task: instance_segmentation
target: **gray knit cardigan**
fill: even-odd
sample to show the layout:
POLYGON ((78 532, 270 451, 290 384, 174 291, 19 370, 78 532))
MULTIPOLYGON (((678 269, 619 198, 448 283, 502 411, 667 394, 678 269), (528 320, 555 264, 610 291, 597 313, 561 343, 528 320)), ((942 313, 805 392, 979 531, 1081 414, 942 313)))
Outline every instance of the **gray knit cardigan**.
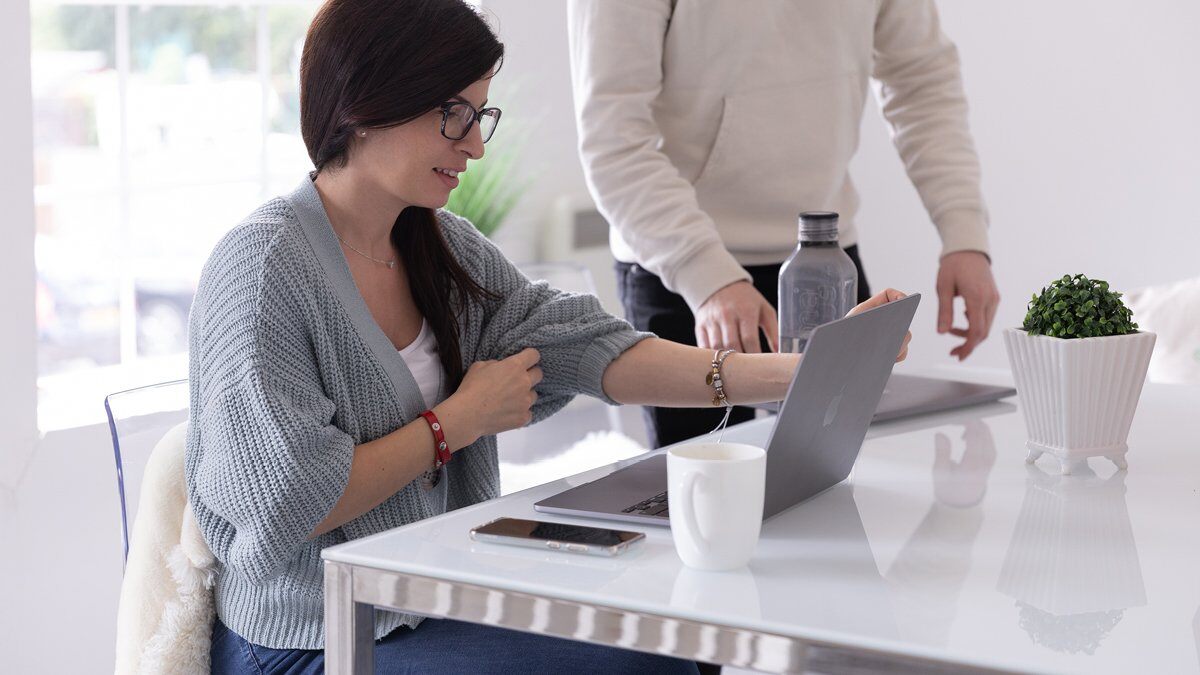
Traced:
MULTIPOLYGON (((427 406, 402 358, 371 316, 355 284, 315 187, 308 177, 294 192, 260 207, 219 242, 204 268, 190 317, 190 423, 187 439, 186 476, 189 498, 203 535, 219 562, 216 589, 217 615, 228 627, 251 642, 268 647, 318 649, 324 646, 321 549, 499 496, 496 438, 488 435, 456 454, 432 490, 416 479, 369 512, 314 540, 307 537, 331 510, 347 487, 354 448, 414 421, 427 406)), ((479 360, 502 359, 530 346, 540 350, 545 375, 533 410, 535 422, 560 409, 578 392, 611 402, 600 388, 604 370, 618 355, 646 336, 603 311, 595 297, 560 292, 543 283, 532 283, 465 220, 441 210, 436 217, 454 256, 477 283, 498 294, 500 299, 472 305, 459 330, 464 368, 479 360)), ((421 618, 379 610, 376 614, 376 639, 403 625, 416 626, 421 618)))

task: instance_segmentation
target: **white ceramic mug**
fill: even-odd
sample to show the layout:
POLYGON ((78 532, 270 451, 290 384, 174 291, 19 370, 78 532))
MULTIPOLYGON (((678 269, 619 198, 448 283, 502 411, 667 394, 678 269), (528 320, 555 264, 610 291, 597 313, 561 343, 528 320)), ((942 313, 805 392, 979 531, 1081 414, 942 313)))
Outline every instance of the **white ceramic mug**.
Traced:
POLYGON ((702 570, 729 570, 744 567, 752 556, 759 537, 763 515, 766 453, 761 447, 736 443, 693 443, 675 447, 668 451, 668 492, 669 514, 675 548, 685 565, 702 570))

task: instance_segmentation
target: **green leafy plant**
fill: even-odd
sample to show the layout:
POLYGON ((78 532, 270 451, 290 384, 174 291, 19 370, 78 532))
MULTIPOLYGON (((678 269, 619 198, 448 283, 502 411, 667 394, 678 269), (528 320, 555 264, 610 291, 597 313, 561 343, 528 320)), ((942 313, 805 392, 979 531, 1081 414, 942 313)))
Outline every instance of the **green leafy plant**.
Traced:
POLYGON ((1031 334, 1062 338, 1100 337, 1135 333, 1138 327, 1132 320, 1132 312, 1120 299, 1123 294, 1110 290, 1107 281, 1089 279, 1080 273, 1074 276, 1067 275, 1053 282, 1038 294, 1034 294, 1028 306, 1028 311, 1022 327, 1031 334))
POLYGON ((471 162, 467 170, 459 175, 460 183, 451 193, 445 209, 469 220, 483 235, 490 237, 498 229, 528 187, 529 180, 515 180, 512 171, 522 141, 518 139, 507 144, 492 148, 495 143, 489 144, 488 150, 482 159, 471 162))

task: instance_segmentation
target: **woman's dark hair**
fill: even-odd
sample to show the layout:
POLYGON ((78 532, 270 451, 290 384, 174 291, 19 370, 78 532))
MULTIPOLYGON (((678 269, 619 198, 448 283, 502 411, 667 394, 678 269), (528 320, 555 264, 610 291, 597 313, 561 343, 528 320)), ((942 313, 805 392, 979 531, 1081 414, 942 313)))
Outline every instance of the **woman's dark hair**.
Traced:
MULTIPOLYGON (((301 59, 300 115, 303 139, 317 172, 346 166, 353 136, 356 129, 395 127, 424 115, 498 68, 503 56, 503 45, 476 11, 460 0, 328 0, 318 11, 308 31, 301 59)), ((457 387, 464 373, 457 324, 458 315, 465 317, 470 301, 497 297, 472 279, 452 255, 431 208, 408 207, 397 217, 390 238, 403 259, 416 305, 433 330, 451 390, 457 387)))

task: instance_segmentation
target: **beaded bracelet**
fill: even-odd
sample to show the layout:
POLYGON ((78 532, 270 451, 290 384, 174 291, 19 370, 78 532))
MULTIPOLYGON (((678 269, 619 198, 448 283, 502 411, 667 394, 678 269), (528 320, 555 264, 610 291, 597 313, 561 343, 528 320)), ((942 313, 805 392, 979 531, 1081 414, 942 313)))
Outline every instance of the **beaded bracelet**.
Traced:
POLYGON ((719 406, 723 405, 728 408, 733 406, 728 400, 724 391, 722 376, 722 369, 725 359, 736 350, 728 349, 730 350, 717 350, 715 353, 711 363, 711 370, 706 377, 706 383, 714 388, 715 394, 711 402, 715 406, 719 406))

